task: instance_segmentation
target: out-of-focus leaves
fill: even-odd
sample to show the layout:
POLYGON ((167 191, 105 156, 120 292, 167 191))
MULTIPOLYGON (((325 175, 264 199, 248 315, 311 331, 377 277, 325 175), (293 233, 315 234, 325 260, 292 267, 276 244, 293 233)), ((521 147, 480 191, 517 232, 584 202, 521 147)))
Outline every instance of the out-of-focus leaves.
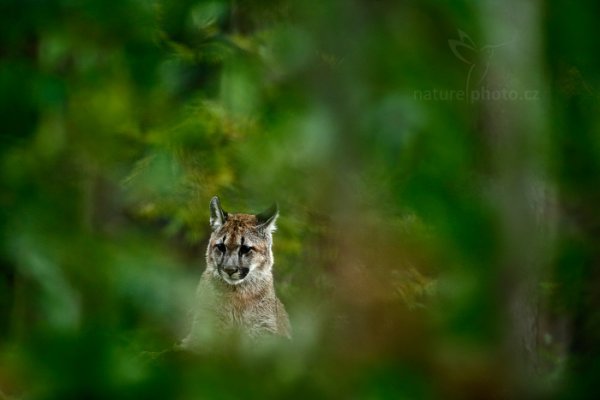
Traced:
POLYGON ((515 1, 451 2, 270 1, 56 0, 4 0, 0 10, 0 398, 250 398, 254 397, 345 398, 469 398, 550 396, 564 393, 585 398, 597 376, 598 280, 598 125, 597 114, 598 54, 594 46, 594 13, 580 4, 523 5, 515 1), (295 339, 252 342, 217 332, 206 332, 212 347, 197 355, 172 350, 189 328, 195 285, 204 267, 204 251, 208 235, 208 200, 219 194, 227 211, 258 212, 276 200, 282 210, 274 240, 276 290, 290 313, 295 339), (471 54, 466 63, 451 47, 468 36, 471 54), (475 71, 481 72, 474 93, 463 93, 475 71))

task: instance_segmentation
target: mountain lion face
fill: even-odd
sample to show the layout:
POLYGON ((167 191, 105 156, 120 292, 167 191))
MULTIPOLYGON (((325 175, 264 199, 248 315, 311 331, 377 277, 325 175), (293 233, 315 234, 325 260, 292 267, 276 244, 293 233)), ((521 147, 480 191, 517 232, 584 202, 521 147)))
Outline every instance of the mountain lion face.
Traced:
POLYGON ((269 273, 273 264, 272 245, 272 233, 275 228, 275 221, 278 215, 278 211, 276 206, 263 213, 255 215, 251 214, 234 214, 223 211, 218 198, 214 197, 211 201, 210 206, 211 215, 210 219, 211 227, 213 231, 209 242, 206 255, 208 267, 214 276, 219 278, 229 285, 239 285, 249 280, 255 274, 269 273))

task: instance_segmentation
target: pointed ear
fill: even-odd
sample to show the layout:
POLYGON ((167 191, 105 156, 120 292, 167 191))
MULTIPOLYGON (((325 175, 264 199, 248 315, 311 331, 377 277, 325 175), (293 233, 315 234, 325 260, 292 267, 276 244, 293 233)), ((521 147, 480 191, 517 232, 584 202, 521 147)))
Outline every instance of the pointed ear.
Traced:
POLYGON ((215 231, 221 227, 225 223, 227 218, 227 214, 221 207, 219 198, 215 195, 210 202, 210 224, 213 231, 215 231))
POLYGON ((268 209, 259 214, 256 215, 257 219, 257 228, 266 232, 270 233, 276 230, 276 226, 275 223, 277 218, 279 214, 279 209, 277 203, 275 203, 268 209))

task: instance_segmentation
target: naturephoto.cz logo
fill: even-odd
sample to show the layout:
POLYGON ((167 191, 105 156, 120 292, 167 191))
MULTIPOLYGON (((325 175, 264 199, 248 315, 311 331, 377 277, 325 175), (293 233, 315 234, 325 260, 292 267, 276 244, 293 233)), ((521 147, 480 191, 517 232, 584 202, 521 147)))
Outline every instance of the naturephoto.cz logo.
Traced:
POLYGON ((439 89, 415 90, 413 96, 416 100, 427 101, 466 101, 472 103, 480 101, 530 101, 539 99, 539 90, 517 90, 505 87, 492 89, 486 85, 486 80, 497 49, 512 44, 514 40, 498 44, 479 46, 462 30, 458 30, 459 39, 448 39, 450 49, 457 59, 468 65, 468 69, 464 88, 456 89, 439 89))

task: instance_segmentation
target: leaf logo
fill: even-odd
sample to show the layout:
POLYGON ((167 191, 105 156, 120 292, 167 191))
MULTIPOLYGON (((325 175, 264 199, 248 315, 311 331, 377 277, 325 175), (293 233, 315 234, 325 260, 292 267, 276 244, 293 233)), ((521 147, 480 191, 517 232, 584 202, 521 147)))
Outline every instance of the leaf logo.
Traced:
POLYGON ((459 39, 452 39, 448 40, 449 45, 451 50, 456 57, 463 62, 470 65, 466 83, 466 94, 468 98, 470 94, 469 90, 473 83, 478 86, 483 82, 487 75, 494 55, 497 48, 504 46, 512 42, 512 41, 495 45, 486 45, 479 48, 467 33, 458 29, 459 39))

